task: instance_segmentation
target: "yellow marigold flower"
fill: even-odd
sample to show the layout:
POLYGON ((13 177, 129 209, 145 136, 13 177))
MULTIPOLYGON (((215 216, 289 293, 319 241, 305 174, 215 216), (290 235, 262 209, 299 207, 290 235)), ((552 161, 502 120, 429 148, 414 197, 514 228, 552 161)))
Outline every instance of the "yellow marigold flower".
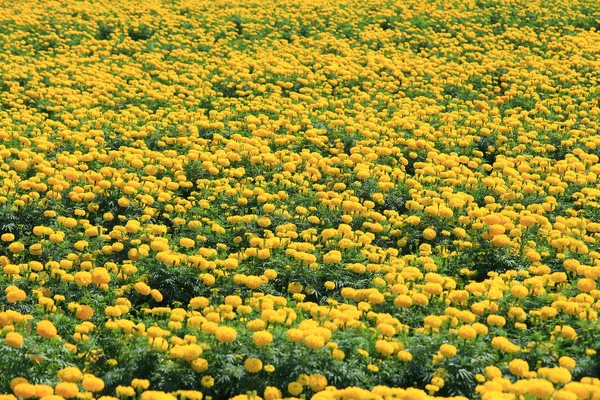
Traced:
POLYGON ((391 337, 395 335, 396 334, 396 330, 392 325, 385 323, 381 323, 377 325, 377 330, 383 334, 384 336, 391 337))
POLYGON ((151 297, 157 302, 162 302, 163 298, 163 296, 160 291, 156 289, 152 289, 150 293, 151 297))
POLYGON ((35 243, 29 247, 29 253, 36 256, 41 255, 43 252, 43 245, 40 243, 35 243))
POLYGON ((472 326, 468 325, 464 325, 459 328, 458 332, 458 336, 466 340, 471 340, 477 337, 477 331, 472 326))
POLYGON ((163 392, 164 391, 154 391, 152 390, 148 391, 143 391, 140 397, 141 400, 174 400, 178 399, 172 394, 163 392))
POLYGON ((215 332, 215 336, 218 341, 222 343, 228 343, 233 342, 236 340, 237 336, 237 331, 233 328, 225 326, 219 326, 215 332))
POLYGON ((211 376, 203 376, 201 380, 201 385, 204 387, 209 388, 213 386, 214 386, 214 378, 211 376))
POLYGON ((432 228, 426 228, 423 232, 422 234, 424 239, 429 240, 434 240, 437 235, 436 231, 432 228))
POLYGON ((15 238, 14 234, 10 233, 5 233, 0 236, 0 240, 1 240, 5 242, 11 242, 15 240, 15 238))
POLYGON ((179 390, 175 393, 181 395, 183 398, 191 400, 202 400, 203 396, 202 392, 191 390, 179 390))
POLYGON ((291 293, 301 293, 303 289, 303 285, 298 282, 292 282, 288 284, 288 291, 291 293))
POLYGON ((576 365, 576 361, 570 357, 566 356, 563 356, 559 358, 559 364, 560 366, 565 368, 570 371, 574 369, 576 365))
POLYGON ((341 252, 337 250, 332 250, 324 255, 323 258, 323 262, 327 264, 340 263, 342 258, 341 252))
POLYGON ((55 389, 55 393, 58 395, 63 396, 65 399, 77 397, 79 393, 79 389, 77 385, 77 384, 70 382, 61 382, 56 385, 55 389))
POLYGON ((180 246, 187 248, 191 248, 195 246, 195 241, 189 238, 181 238, 179 242, 180 246))
POLYGON ((294 396, 297 396, 301 394, 303 390, 303 385, 297 382, 292 382, 288 384, 287 389, 290 394, 294 396))
POLYGON ((86 271, 80 271, 74 274, 74 279, 75 283, 79 286, 86 286, 92 283, 92 275, 90 272, 86 271))
POLYGON ((70 382, 74 383, 80 381, 83 377, 83 375, 80 369, 76 367, 68 367, 58 371, 58 375, 62 382, 70 382))
POLYGON ((250 289, 257 289, 262 286, 263 282, 261 278, 257 276, 251 275, 246 277, 245 285, 250 289))
POLYGON ((263 331, 258 331, 253 334, 252 339, 255 345, 260 346, 260 347, 267 346, 272 342, 273 338, 272 334, 265 330, 261 330, 263 331))
POLYGON ((286 333, 286 335, 287 339, 293 342, 299 342, 303 340, 304 338, 304 333, 302 330, 294 328, 290 328, 286 333))
POLYGON ((115 391, 117 396, 126 397, 132 397, 136 395, 134 388, 130 386, 120 386, 120 385, 116 387, 115 391))
POLYGON ((509 369, 512 374, 516 376, 525 376, 529 371, 529 367, 528 363, 524 360, 520 359, 513 359, 509 364, 509 369))
POLYGON ((139 293, 146 296, 149 295, 150 295, 152 289, 145 283, 143 282, 138 282, 134 284, 134 289, 139 293))
POLYGON ((455 356, 457 352, 457 350, 455 346, 450 344, 445 343, 440 346, 439 350, 442 355, 447 358, 451 358, 455 356))
POLYGON ((383 340, 377 340, 375 346, 376 351, 383 355, 388 356, 392 354, 393 354, 395 349, 393 344, 387 341, 383 340))
POLYGON ((209 301, 210 300, 205 297, 199 296, 201 297, 195 297, 190 300, 189 305, 192 309, 196 309, 203 308, 207 307, 210 303, 209 301))
POLYGON ((104 268, 102 267, 98 267, 93 269, 91 273, 92 281, 96 284, 98 285, 105 284, 109 283, 111 278, 108 271, 104 268))
POLYGON ((276 387, 271 386, 267 386, 265 389, 263 394, 264 400, 278 400, 283 398, 282 392, 276 387))
POLYGON ((233 270, 237 268, 239 263, 237 259, 233 258, 228 258, 224 260, 223 261, 223 266, 224 268, 229 270, 233 270))
POLYGON ((19 347, 24 343, 24 339, 23 338, 19 333, 15 332, 8 332, 6 335, 5 339, 7 344, 12 347, 15 348, 19 347))
POLYGON ((26 297, 26 292, 20 289, 15 289, 10 291, 6 294, 7 301, 11 303, 12 303, 24 300, 26 297))
POLYGON ((345 359, 345 352, 339 349, 332 349, 331 356, 333 359, 337 360, 341 360, 345 359))
POLYGON ((527 384, 528 394, 534 398, 539 399, 544 399, 549 397, 554 391, 554 386, 551 382, 541 379, 530 379, 527 384))
POLYGON ((324 390, 327 386, 327 378, 324 376, 320 374, 313 374, 309 376, 309 380, 308 385, 314 392, 318 392, 324 390))
POLYGON ((40 336, 44 337, 49 339, 54 337, 57 335, 57 331, 54 325, 51 321, 45 320, 41 320, 37 325, 36 330, 40 336))
POLYGON ((105 386, 104 381, 100 378, 96 377, 92 375, 88 375, 83 378, 82 384, 83 388, 91 392, 98 392, 103 390, 105 386))
POLYGON ((499 315, 498 315, 490 314, 492 315, 488 315, 487 320, 488 325, 493 326, 503 326, 507 323, 506 322, 505 318, 499 315))
POLYGON ((244 362, 244 366, 247 371, 251 373, 256 373, 262 370, 263 365, 261 360, 256 358, 249 358, 244 362))
POLYGON ((310 348, 313 349, 317 349, 322 348, 325 344, 323 337, 313 334, 308 334, 304 339, 305 344, 310 348))
POLYGON ((429 294, 432 295, 438 295, 442 293, 443 289, 442 285, 438 283, 429 282, 425 284, 424 291, 429 294))
POLYGON ((374 372, 379 372, 379 367, 373 364, 368 364, 368 366, 367 367, 369 371, 374 372))
POLYGON ((13 253, 18 253, 23 251, 25 247, 24 246, 22 243, 18 242, 13 242, 8 246, 8 250, 13 253))
POLYGON ((118 205, 123 208, 126 208, 130 206, 131 202, 128 198, 124 197, 120 197, 118 201, 118 205))
POLYGON ((148 341, 149 345, 150 345, 156 350, 160 352, 163 352, 167 350, 169 346, 169 344, 164 338, 160 337, 155 337, 157 338, 149 338, 148 341))
POLYGON ((488 227, 488 233, 493 236, 504 234, 506 230, 504 226, 499 224, 493 224, 488 227))
POLYGON ((271 373, 275 371, 275 366, 271 364, 268 364, 263 367, 264 372, 271 373))
POLYGON ((207 360, 206 360, 202 358, 197 358, 199 359, 193 360, 191 365, 192 369, 196 372, 201 373, 207 370, 209 365, 208 364, 207 360))
POLYGON ((501 234, 500 235, 494 236, 491 241, 494 246, 499 247, 505 247, 510 244, 510 239, 507 235, 501 234))
POLYGON ((38 384, 39 385, 35 385, 36 395, 36 397, 43 398, 47 396, 52 396, 54 393, 54 389, 53 387, 48 385, 38 384))
POLYGON ((22 377, 16 377, 11 380, 10 383, 11 390, 14 390, 16 386, 22 383, 29 383, 28 380, 22 377))
POLYGON ((502 373, 500 369, 495 366, 486 366, 484 370, 485 375, 488 380, 492 380, 496 378, 500 378, 502 377, 502 373))
POLYGON ((572 376, 568 369, 561 367, 557 367, 553 368, 539 368, 537 372, 539 376, 547 379, 555 384, 564 384, 570 382, 572 378, 572 376))
POLYGON ((36 391, 35 386, 29 383, 25 382, 26 383, 20 383, 13 388, 13 392, 17 397, 26 399, 27 398, 36 397, 36 391))
POLYGON ((535 225, 536 221, 535 217, 534 217, 531 215, 527 215, 525 216, 521 216, 519 223, 524 226, 527 227, 529 227, 535 225))
POLYGON ((413 357, 411 353, 407 351, 403 350, 402 350, 398 352, 397 356, 400 361, 409 362, 411 361, 413 357))
POLYGON ((492 346, 493 347, 508 353, 514 353, 520 350, 519 346, 516 345, 510 342, 507 338, 503 337, 494 337, 491 342, 492 346))
POLYGON ((409 296, 405 294, 399 294, 394 300, 394 304, 398 307, 403 308, 407 308, 411 306, 413 302, 413 299, 409 296))
POLYGON ((585 293, 589 293, 593 290, 596 289, 596 282, 592 279, 588 278, 584 278, 577 281, 577 288, 581 291, 585 293))
POLYGON ((566 325, 561 327, 560 333, 563 337, 568 339, 575 340, 577 339, 577 334, 575 330, 575 329, 568 325, 566 325))
POLYGON ((375 292, 370 293, 368 297, 368 300, 369 304, 381 304, 385 302, 385 298, 383 294, 377 291, 373 291, 375 292))
POLYGON ((148 389, 150 385, 150 381, 146 379, 136 379, 138 378, 131 380, 131 385, 134 389, 139 390, 146 390, 148 389))
POLYGON ((266 269, 263 274, 268 280, 272 280, 277 278, 278 274, 276 270, 272 269, 266 269))

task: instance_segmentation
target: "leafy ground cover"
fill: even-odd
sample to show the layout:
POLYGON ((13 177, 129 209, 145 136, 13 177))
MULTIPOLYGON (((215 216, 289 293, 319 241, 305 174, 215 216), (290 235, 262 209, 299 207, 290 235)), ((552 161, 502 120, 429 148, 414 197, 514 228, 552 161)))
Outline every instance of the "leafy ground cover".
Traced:
POLYGON ((453 397, 491 399, 597 399, 600 395, 600 289, 599 113, 600 3, 580 0, 517 2, 508 0, 388 1, 221 0, 75 1, 8 1, 0 4, 0 378, 0 398, 162 400, 311 398, 316 400, 453 397))

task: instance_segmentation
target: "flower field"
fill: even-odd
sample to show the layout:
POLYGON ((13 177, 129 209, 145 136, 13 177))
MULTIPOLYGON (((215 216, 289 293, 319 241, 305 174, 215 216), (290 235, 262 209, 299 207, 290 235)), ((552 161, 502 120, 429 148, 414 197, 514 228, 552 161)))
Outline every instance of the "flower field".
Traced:
POLYGON ((165 400, 305 398, 317 400, 463 398, 496 399, 600 399, 600 162, 600 3, 586 0, 515 1, 511 0, 337 0, 144 0, 22 0, 0 4, 0 400, 41 399, 165 400))

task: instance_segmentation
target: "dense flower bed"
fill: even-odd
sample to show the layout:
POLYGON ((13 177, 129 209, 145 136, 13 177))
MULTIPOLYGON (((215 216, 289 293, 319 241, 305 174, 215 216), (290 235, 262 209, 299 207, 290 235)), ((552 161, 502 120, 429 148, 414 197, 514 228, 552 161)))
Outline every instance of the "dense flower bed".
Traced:
POLYGON ((0 251, 0 398, 164 400, 209 398, 416 399, 434 397, 600 399, 599 363, 600 257, 599 115, 600 3, 582 0, 525 2, 507 0, 445 1, 197 0, 95 1, 6 1, 0 8, 0 251))

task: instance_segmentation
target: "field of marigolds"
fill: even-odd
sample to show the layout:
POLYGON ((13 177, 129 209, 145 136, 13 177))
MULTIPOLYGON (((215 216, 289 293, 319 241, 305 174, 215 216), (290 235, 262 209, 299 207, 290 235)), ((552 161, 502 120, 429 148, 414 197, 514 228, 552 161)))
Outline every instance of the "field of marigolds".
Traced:
POLYGON ((171 400, 272 399, 600 399, 600 35, 600 2, 589 0, 516 1, 512 0, 143 0, 21 0, 0 3, 0 400, 33 399, 171 400))

